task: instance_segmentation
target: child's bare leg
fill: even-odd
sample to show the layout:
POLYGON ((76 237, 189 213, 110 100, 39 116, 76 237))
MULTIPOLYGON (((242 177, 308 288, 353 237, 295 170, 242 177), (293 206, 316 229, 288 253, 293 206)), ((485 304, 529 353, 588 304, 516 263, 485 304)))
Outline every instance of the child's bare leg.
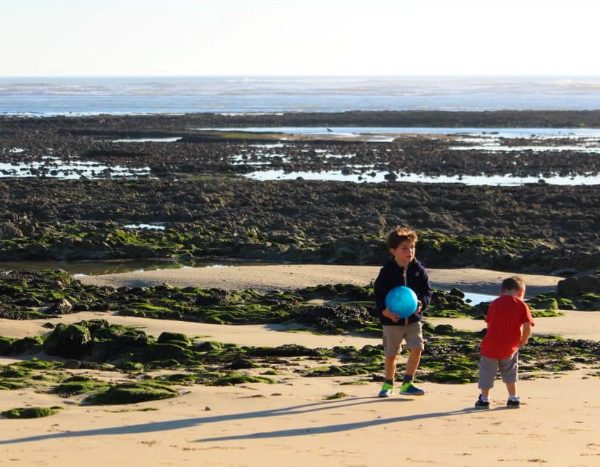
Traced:
POLYGON ((510 397, 515 397, 517 393, 516 390, 516 383, 514 382, 510 383, 506 383, 507 389, 510 397))
POLYGON ((395 356, 387 357, 386 355, 385 360, 384 368, 385 372, 385 380, 388 381, 394 381, 396 370, 396 363, 397 355, 393 355, 395 356))
POLYGON ((410 354, 407 362, 406 369, 406 375, 414 377, 419 364, 422 352, 421 348, 414 348, 410 350, 410 354))
POLYGON ((489 398, 490 388, 481 388, 480 391, 482 396, 484 396, 487 400, 488 396, 489 398))

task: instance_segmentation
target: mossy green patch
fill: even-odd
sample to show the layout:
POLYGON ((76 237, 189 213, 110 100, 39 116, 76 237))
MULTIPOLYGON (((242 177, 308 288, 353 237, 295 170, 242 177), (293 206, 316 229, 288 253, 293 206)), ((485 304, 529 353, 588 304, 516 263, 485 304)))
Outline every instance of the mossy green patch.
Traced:
POLYGON ((175 374, 162 375, 155 378, 156 381, 167 385, 173 385, 171 384, 180 385, 186 385, 195 383, 197 380, 197 375, 190 373, 177 373, 175 374))
POLYGON ((29 369, 22 366, 18 364, 13 364, 5 366, 0 369, 0 377, 9 378, 26 378, 32 376, 32 371, 29 369))
POLYGON ((313 377, 334 376, 342 377, 369 374, 370 372, 381 371, 381 365, 375 365, 371 367, 367 367, 361 364, 348 364, 346 365, 331 365, 322 367, 318 367, 308 371, 305 376, 313 377))
POLYGON ((34 418, 38 418, 50 416, 55 414, 63 408, 56 406, 52 407, 36 407, 16 408, 9 410, 1 412, 0 411, 0 415, 6 418, 13 419, 34 418))
POLYGON ((101 391, 86 398, 85 402, 89 404, 96 405, 130 404, 176 397, 177 391, 166 385, 148 381, 125 383, 110 386, 107 390, 101 391))
POLYGON ((191 340, 185 335, 180 333, 164 332, 159 335, 157 342, 160 343, 170 343, 178 345, 184 347, 189 347, 191 344, 191 340))
POLYGON ((336 392, 336 393, 325 397, 324 399, 327 400, 334 400, 341 399, 349 397, 349 395, 343 392, 336 392))
POLYGON ((85 393, 89 393, 107 388, 108 384, 104 382, 81 376, 73 376, 64 380, 58 385, 52 389, 52 392, 64 397, 68 397, 85 393))
POLYGON ((49 383, 54 383, 60 378, 54 370, 63 368, 63 364, 59 362, 47 361, 34 358, 30 360, 25 360, 0 367, 0 390, 5 389, 19 389, 27 387, 44 387, 49 383))
POLYGON ((29 380, 18 378, 6 378, 0 377, 0 390, 7 390, 20 389, 28 387, 32 385, 31 381, 29 380))
POLYGON ((210 385, 215 386, 230 386, 243 384, 256 383, 263 383, 272 384, 275 382, 270 378, 259 376, 253 376, 240 373, 236 372, 231 372, 224 375, 218 377, 211 382, 210 385))

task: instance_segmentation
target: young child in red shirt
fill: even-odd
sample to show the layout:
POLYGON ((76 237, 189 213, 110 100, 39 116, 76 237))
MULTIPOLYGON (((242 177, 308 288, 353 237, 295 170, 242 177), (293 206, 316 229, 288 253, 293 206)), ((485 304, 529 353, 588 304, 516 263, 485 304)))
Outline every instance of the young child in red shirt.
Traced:
POLYGON ((502 282, 500 296, 491 303, 486 316, 487 330, 480 347, 479 380, 478 386, 481 391, 475 407, 481 409, 489 409, 489 391, 493 386, 494 380, 499 369, 504 383, 506 384, 509 395, 506 406, 510 408, 520 408, 520 400, 516 390, 516 382, 518 378, 518 349, 527 343, 534 322, 527 304, 523 301, 525 293, 525 284, 521 277, 515 276, 506 279, 502 282))

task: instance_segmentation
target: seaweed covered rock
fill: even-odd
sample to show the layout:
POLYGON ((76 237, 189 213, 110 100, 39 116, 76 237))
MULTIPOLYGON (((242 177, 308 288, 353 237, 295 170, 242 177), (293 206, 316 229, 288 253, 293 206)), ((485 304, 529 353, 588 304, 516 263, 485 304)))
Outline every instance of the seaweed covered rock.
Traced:
POLYGON ((352 284, 327 284, 311 287, 307 287, 296 291, 305 300, 315 299, 334 300, 338 300, 343 299, 349 301, 374 301, 374 293, 372 287, 363 287, 352 284))
POLYGON ((89 404, 98 405, 129 404, 177 397, 177 391, 169 386, 153 382, 132 382, 114 385, 103 391, 101 391, 86 398, 85 402, 89 404))
POLYGON ((1 412, 0 413, 2 417, 13 419, 34 418, 38 418, 50 416, 55 414, 63 408, 57 406, 51 407, 36 407, 16 408, 9 410, 1 412))
POLYGON ((12 346, 13 342, 17 339, 0 336, 0 355, 9 355, 12 350, 12 346))
POLYGON ((0 222, 0 239, 4 240, 4 239, 8 240, 24 236, 23 233, 16 225, 9 221, 6 222, 0 222))
POLYGON ((435 327, 433 332, 436 334, 441 335, 452 335, 455 331, 454 327, 452 325, 448 324, 441 324, 436 326, 435 327))
POLYGON ((69 397, 75 395, 86 393, 106 388, 107 384, 99 381, 88 378, 84 376, 79 375, 70 377, 64 380, 57 386, 52 389, 52 392, 61 396, 62 397, 69 397))
POLYGON ((350 305, 340 304, 334 306, 326 305, 310 307, 299 311, 296 320, 305 325, 313 327, 322 332, 338 334, 346 332, 367 333, 371 332, 375 333, 379 332, 379 326, 375 319, 364 306, 354 304, 350 305))
POLYGON ((273 380, 269 378, 260 376, 253 376, 240 373, 236 372, 232 372, 225 375, 219 377, 210 382, 209 384, 215 386, 231 386, 240 384, 255 383, 263 383, 272 384, 273 380))
POLYGON ((27 354, 34 354, 40 352, 42 349, 43 338, 40 336, 36 336, 32 337, 25 337, 14 341, 11 346, 9 353, 14 355, 27 354))
POLYGON ((87 326, 80 324, 74 324, 66 325, 61 323, 57 325, 44 342, 43 349, 46 354, 68 358, 80 358, 88 349, 92 339, 90 331, 87 326))
POLYGON ((65 271, 58 269, 57 270, 29 271, 22 270, 8 271, 0 271, 0 317, 11 319, 35 319, 42 318, 49 314, 56 315, 70 313, 77 311, 101 309, 106 311, 107 307, 101 307, 100 304, 106 304, 105 298, 113 292, 111 288, 105 287, 84 286, 65 271))
POLYGON ((67 314, 73 312, 73 305, 65 298, 63 298, 44 309, 44 312, 51 314, 57 314, 55 315, 63 314, 67 314))
POLYGON ((589 311, 600 310, 600 272, 596 271, 595 273, 569 277, 558 282, 556 292, 541 294, 527 301, 538 310, 543 310, 550 312, 560 310, 582 310, 589 311))
POLYGON ((226 290, 213 288, 212 289, 198 290, 195 302, 195 304, 200 306, 215 305, 225 305, 230 303, 230 299, 226 290))
POLYGON ((174 343, 155 343, 149 345, 145 350, 145 358, 149 361, 165 361, 174 360, 178 362, 182 362, 187 360, 191 357, 191 353, 183 347, 174 343))
POLYGON ((431 301, 424 313, 426 316, 441 317, 449 317, 468 316, 473 314, 473 308, 464 301, 465 294, 458 289, 455 288, 450 291, 446 291, 437 289, 433 292, 431 301))
POLYGON ((557 287, 557 293, 559 296, 574 299, 583 299, 588 302, 593 308, 586 308, 589 309, 598 309, 597 306, 600 306, 600 272, 596 272, 593 274, 569 277, 558 282, 557 287))
POLYGON ((160 343, 168 343, 177 345, 183 347, 189 347, 191 344, 191 340, 185 335, 180 333, 164 332, 159 335, 157 342, 160 343))
POLYGON ((318 357, 329 356, 330 352, 326 349, 317 348, 315 349, 296 344, 285 344, 277 347, 251 347, 245 349, 248 356, 261 357, 300 357, 304 356, 313 357, 318 357))

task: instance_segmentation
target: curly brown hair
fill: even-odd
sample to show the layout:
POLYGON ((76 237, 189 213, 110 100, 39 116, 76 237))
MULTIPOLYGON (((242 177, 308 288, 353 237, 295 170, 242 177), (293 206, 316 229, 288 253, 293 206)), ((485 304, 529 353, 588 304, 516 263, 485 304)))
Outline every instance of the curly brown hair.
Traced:
POLYGON ((417 234, 412 228, 405 226, 396 226, 393 230, 388 233, 386 240, 386 244, 389 249, 394 249, 407 240, 414 244, 417 242, 418 238, 417 234))

